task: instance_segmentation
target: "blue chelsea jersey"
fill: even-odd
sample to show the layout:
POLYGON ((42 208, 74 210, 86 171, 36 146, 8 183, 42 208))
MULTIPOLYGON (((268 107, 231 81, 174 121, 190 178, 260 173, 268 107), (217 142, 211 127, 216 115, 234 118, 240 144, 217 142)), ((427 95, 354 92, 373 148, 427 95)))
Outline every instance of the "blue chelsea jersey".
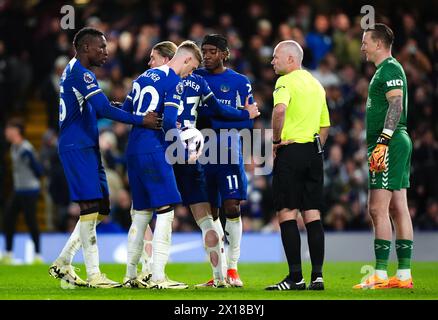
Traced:
MULTIPOLYGON (((208 72, 205 68, 195 70, 195 73, 201 75, 205 80, 220 103, 232 107, 239 109, 243 109, 245 104, 245 99, 249 96, 249 103, 252 104, 254 102, 251 85, 247 77, 228 68, 223 72, 219 74, 213 74, 208 72)), ((253 125, 253 120, 234 121, 229 121, 205 112, 200 120, 199 127, 201 129, 207 127, 217 130, 222 129, 240 129, 245 128, 252 129, 253 125)), ((228 138, 228 141, 222 141, 222 136, 217 134, 218 143, 226 145, 230 153, 236 153, 236 156, 241 154, 241 144, 240 135, 236 133, 237 138, 228 138)))
MULTIPOLYGON (((156 112, 162 117, 165 112, 165 108, 179 108, 184 90, 184 87, 180 77, 174 71, 166 65, 160 67, 151 69, 146 71, 133 81, 133 86, 131 91, 126 98, 132 102, 123 110, 139 115, 143 116, 148 112, 156 112)), ((160 151, 164 151, 167 146, 164 130, 154 130, 134 125, 130 133, 127 151, 127 155, 150 153, 160 151)))
POLYGON ((184 94, 183 94, 178 114, 178 122, 184 127, 196 127, 196 122, 198 115, 198 107, 202 106, 203 101, 204 101, 211 97, 213 94, 206 81, 200 76, 195 74, 192 74, 187 77, 183 79, 184 87, 184 94))
POLYGON ((87 100, 92 96, 102 91, 98 84, 94 73, 82 66, 79 60, 73 58, 66 67, 60 79, 60 96, 59 119, 59 151, 62 152, 70 150, 98 146, 98 132, 96 111, 87 100))
POLYGON ((205 68, 201 68, 194 71, 194 73, 203 77, 221 104, 243 109, 246 97, 250 96, 249 103, 253 103, 252 99, 252 87, 247 77, 228 68, 223 73, 217 74, 209 73, 205 68))

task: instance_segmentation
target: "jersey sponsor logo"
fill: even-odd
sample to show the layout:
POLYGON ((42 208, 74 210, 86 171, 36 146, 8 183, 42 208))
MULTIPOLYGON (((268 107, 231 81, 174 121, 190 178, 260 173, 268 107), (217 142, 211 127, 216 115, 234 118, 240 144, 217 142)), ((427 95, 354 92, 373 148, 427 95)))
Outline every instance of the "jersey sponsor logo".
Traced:
POLYGON ((231 100, 227 99, 218 99, 219 102, 226 105, 231 105, 231 100))
POLYGON ((388 87, 399 86, 403 86, 403 81, 399 79, 396 79, 392 80, 386 81, 386 83, 388 87))
POLYGON ((275 87, 274 93, 275 93, 281 89, 286 87, 284 86, 280 86, 276 88, 275 87))
POLYGON ((83 76, 84 81, 87 83, 92 83, 94 79, 92 75, 89 72, 85 72, 83 76))
POLYGON ((230 86, 226 84, 221 84, 220 89, 222 92, 226 92, 225 93, 230 91, 230 86))
POLYGON ((184 88, 184 86, 182 82, 179 82, 176 87, 176 91, 180 96, 183 92, 184 88))
POLYGON ((91 84, 86 87, 88 91, 89 90, 92 88, 96 87, 96 84, 93 83, 91 84))

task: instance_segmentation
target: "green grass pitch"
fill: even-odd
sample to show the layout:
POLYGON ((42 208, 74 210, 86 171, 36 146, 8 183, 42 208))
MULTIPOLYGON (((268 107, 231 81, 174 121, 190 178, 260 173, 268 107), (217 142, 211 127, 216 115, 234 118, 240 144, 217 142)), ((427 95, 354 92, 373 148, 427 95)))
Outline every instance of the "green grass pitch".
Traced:
MULTIPOLYGON (((236 299, 243 300, 249 299, 253 300, 314 299, 337 299, 341 300, 350 299, 390 300, 395 299, 407 300, 416 299, 438 299, 438 278, 435 273, 438 268, 438 262, 413 262, 414 289, 358 290, 353 290, 352 286, 360 281, 363 276, 360 272, 362 266, 370 263, 350 262, 327 262, 324 267, 325 291, 293 291, 271 292, 263 290, 266 286, 280 281, 287 272, 286 263, 243 263, 239 265, 239 273, 245 284, 245 288, 233 288, 221 289, 207 288, 195 289, 193 285, 209 279, 211 269, 207 263, 172 263, 168 264, 166 271, 170 278, 191 284, 188 290, 157 290, 116 288, 118 289, 99 289, 85 288, 63 289, 60 281, 52 278, 47 274, 48 266, 44 265, 32 266, 0 266, 0 299, 5 300, 19 299, 60 300, 80 299, 85 300, 103 300, 112 299, 123 300, 138 299, 151 300, 155 299, 178 300, 232 300, 236 299)), ((111 279, 121 281, 125 271, 125 265, 115 264, 101 264, 101 270, 108 275, 111 279)), ((306 263, 304 267, 304 276, 308 284, 310 273, 310 264, 306 263)), ((395 272, 396 264, 392 263, 389 268, 390 276, 395 272)), ((84 266, 80 265, 81 270, 79 275, 85 278, 84 266)))

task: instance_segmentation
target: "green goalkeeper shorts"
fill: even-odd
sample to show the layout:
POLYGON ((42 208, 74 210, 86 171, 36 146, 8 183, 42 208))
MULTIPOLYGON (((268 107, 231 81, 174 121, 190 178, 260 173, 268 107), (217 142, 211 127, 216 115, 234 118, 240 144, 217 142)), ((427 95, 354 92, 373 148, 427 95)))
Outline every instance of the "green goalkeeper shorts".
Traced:
MULTIPOLYGON (((378 173, 369 171, 369 179, 368 183, 369 189, 377 189, 398 190, 406 188, 409 188, 410 184, 409 180, 410 174, 410 168, 412 149, 412 142, 407 132, 403 130, 396 130, 389 144, 387 152, 388 153, 385 171, 378 173)), ((368 159, 370 156, 375 147, 375 144, 368 147, 368 159)))

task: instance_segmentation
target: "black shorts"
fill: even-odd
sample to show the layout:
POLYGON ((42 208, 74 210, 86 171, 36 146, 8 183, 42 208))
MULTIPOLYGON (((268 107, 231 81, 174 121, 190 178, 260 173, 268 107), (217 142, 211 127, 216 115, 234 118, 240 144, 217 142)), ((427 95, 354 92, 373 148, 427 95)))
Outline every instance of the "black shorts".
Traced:
POLYGON ((322 154, 318 154, 314 143, 306 143, 302 144, 294 143, 279 148, 274 162, 273 177, 274 207, 277 212, 285 208, 292 209, 298 209, 302 211, 306 210, 315 209, 321 210, 323 198, 323 163, 322 154))

